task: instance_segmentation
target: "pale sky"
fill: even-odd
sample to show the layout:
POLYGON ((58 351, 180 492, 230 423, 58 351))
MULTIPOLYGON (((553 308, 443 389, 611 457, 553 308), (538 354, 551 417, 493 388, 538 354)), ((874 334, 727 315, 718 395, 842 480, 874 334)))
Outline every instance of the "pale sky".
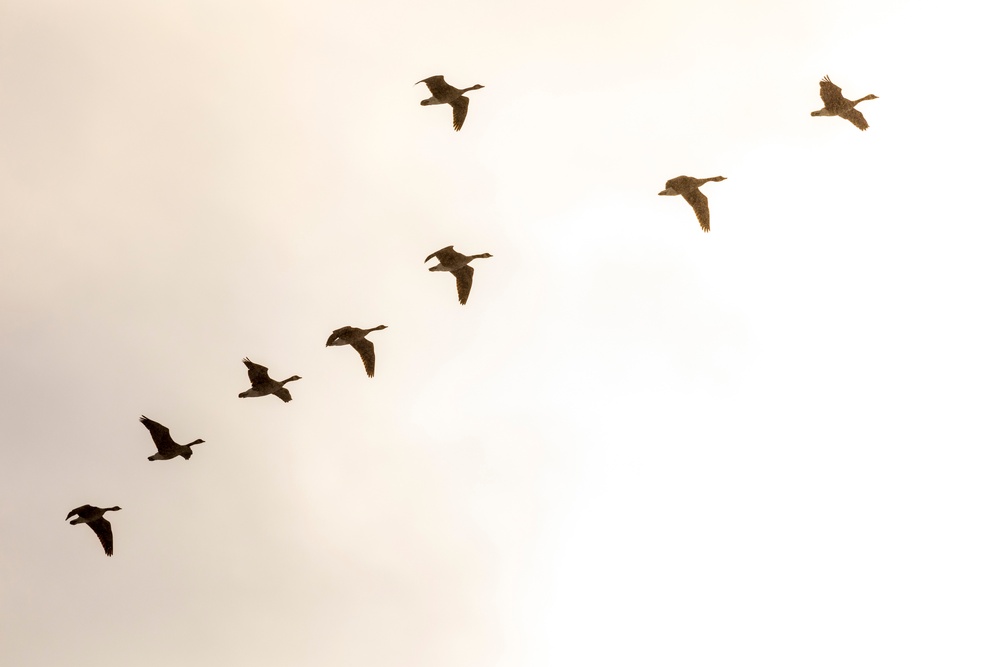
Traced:
POLYGON ((997 665, 1000 588, 997 263, 995 65, 1000 59, 991 12, 982 2, 662 2, 370 2, 206 0, 0 0, 0 364, 8 381, 0 384, 0 664, 13 666, 500 667, 997 665), (452 276, 428 272, 423 257, 450 244, 465 254, 481 253, 468 306, 458 305, 452 276), (679 175, 728 177, 707 185, 713 232, 704 234, 682 198, 656 196, 666 180, 679 175), (453 132, 448 106, 420 107, 428 89, 413 82, 438 74, 472 91, 464 130, 453 132), (824 74, 862 103, 867 133, 838 118, 813 118, 824 74), (294 401, 236 398, 248 386, 244 355, 287 378, 294 401), (80 504, 114 506, 115 556, 107 559, 91 529, 62 521, 80 504), (323 347, 333 328, 378 326, 374 380, 351 348, 323 347), (191 460, 146 461, 155 450, 139 415, 164 423, 180 443, 203 437, 191 460))

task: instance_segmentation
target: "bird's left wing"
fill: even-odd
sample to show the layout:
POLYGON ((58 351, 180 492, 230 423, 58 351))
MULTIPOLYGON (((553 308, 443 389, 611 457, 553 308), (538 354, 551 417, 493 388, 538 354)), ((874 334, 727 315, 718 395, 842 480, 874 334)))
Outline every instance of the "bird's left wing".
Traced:
POLYGON ((456 132, 457 131, 461 130, 468 112, 469 100, 464 96, 460 96, 450 103, 453 109, 453 126, 456 132))
POLYGON ((707 197, 697 189, 682 193, 685 200, 691 205, 694 210, 699 223, 704 232, 709 232, 710 228, 709 223, 710 217, 707 197))
POLYGON ((359 353, 363 362, 366 372, 369 377, 374 377, 375 369, 375 351, 373 343, 365 339, 361 339, 352 343, 352 347, 359 353))
POLYGON ((458 296, 461 305, 465 305, 470 294, 473 282, 474 269, 469 265, 465 266, 452 272, 456 279, 458 296))
POLYGON ((856 109, 851 109, 840 114, 841 117, 848 120, 862 131, 868 129, 869 125, 861 112, 856 109))
POLYGON ((88 524, 97 535, 104 549, 107 556, 113 556, 113 537, 112 528, 110 522, 103 518, 93 521, 88 524))

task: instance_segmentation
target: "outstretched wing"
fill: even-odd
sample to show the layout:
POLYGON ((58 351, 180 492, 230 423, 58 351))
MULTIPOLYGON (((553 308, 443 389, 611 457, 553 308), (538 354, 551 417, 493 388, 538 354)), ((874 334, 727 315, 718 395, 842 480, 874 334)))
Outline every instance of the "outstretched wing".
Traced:
POLYGON ((369 377, 374 377, 375 369, 375 352, 373 343, 365 339, 359 339, 351 344, 354 349, 359 353, 363 362, 366 372, 369 377))
POLYGON ((286 403, 291 401, 292 399, 291 395, 288 389, 284 387, 282 387, 272 392, 272 393, 286 403))
POLYGON ((456 132, 457 131, 461 130, 468 112, 469 100, 466 96, 460 96, 451 102, 453 110, 453 126, 456 132))
POLYGON ((869 125, 862 113, 853 108, 841 113, 840 116, 848 120, 862 131, 868 129, 869 125))
POLYGON ((697 189, 681 193, 683 197, 693 208, 699 223, 704 232, 710 232, 710 227, 709 223, 710 217, 707 197, 697 189))
POLYGON ((176 445, 172 439, 168 428, 142 415, 140 421, 149 431, 156 447, 162 453, 171 451, 176 445))
POLYGON ((458 297, 460 304, 465 305, 470 294, 473 282, 474 269, 469 265, 451 272, 456 277, 458 297))
POLYGON ((113 556, 113 539, 112 528, 110 522, 102 517, 88 524, 97 535, 102 545, 107 556, 113 556))
POLYGON ((254 385, 270 381, 268 373, 268 368, 250 361, 248 358, 244 358, 243 362, 246 366, 248 370, 248 375, 251 382, 254 385))
POLYGON ((841 88, 832 83, 827 75, 820 83, 820 97, 824 104, 828 108, 834 108, 843 103, 845 99, 842 94, 841 88))

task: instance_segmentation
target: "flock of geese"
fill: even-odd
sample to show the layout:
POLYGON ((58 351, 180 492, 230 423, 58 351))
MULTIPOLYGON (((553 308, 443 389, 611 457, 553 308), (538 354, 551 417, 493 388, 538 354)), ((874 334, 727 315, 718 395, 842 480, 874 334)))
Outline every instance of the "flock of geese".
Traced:
MULTIPOLYGON (((454 250, 454 246, 448 246, 426 256, 425 263, 434 258, 439 262, 428 271, 449 272, 456 278, 459 304, 466 304, 472 288, 474 269, 470 264, 473 260, 492 257, 489 253, 465 255, 454 250)), ((683 175, 667 180, 660 196, 681 196, 691 206, 703 231, 710 232, 709 200, 698 188, 709 182, 720 182, 727 179, 722 176, 698 178, 683 175)), ((856 106, 861 102, 878 98, 871 94, 856 100, 844 98, 841 89, 826 76, 820 82, 820 96, 824 105, 822 109, 812 112, 811 116, 836 116, 846 119, 863 132, 870 126, 856 106)), ((417 82, 426 84, 432 96, 420 102, 422 106, 449 104, 452 108, 452 121, 455 132, 461 130, 468 114, 469 100, 464 93, 483 88, 480 84, 461 89, 450 86, 440 74, 417 82)), ((327 339, 326 346, 352 346, 359 355, 369 378, 375 375, 375 347, 366 335, 387 328, 385 324, 368 329, 347 326, 334 330, 327 339)), ((297 374, 280 381, 271 378, 266 367, 243 358, 252 387, 237 396, 244 398, 273 395, 287 403, 293 399, 285 384, 301 379, 297 374)), ((87 504, 76 508, 67 515, 66 520, 76 516, 70 523, 74 525, 84 523, 95 532, 107 556, 113 555, 113 534, 111 524, 105 517, 105 513, 122 510, 119 506, 104 508, 87 504)), ((206 441, 198 439, 182 445, 173 440, 167 427, 142 415, 140 421, 149 432, 158 452, 148 457, 149 461, 168 460, 179 456, 187 460, 192 456, 192 447, 206 441)))

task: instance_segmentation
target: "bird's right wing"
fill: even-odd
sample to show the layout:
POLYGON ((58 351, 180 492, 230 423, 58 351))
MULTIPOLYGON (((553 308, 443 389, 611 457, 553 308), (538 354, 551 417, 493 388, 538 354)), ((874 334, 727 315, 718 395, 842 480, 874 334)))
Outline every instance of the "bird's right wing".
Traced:
POLYGON ((345 333, 351 330, 353 328, 350 326, 346 326, 335 330, 330 334, 326 343, 326 346, 332 346, 335 340, 345 333))
POLYGON ((425 258, 425 263, 431 259, 437 257, 441 254, 453 250, 453 245, 451 245, 446 247, 432 253, 425 258))
POLYGON ((171 450, 175 444, 170 436, 168 428, 142 415, 140 422, 148 429, 155 444, 158 450, 162 452, 171 450))
POLYGON ((441 97, 447 94, 453 87, 446 83, 443 75, 436 75, 417 82, 426 84, 431 94, 435 97, 441 97))
POLYGON ((248 375, 251 383, 255 385, 260 383, 269 381, 268 368, 250 361, 248 358, 244 358, 243 362, 246 366, 248 370, 248 375))
POLYGON ((827 75, 820 83, 820 97, 824 104, 828 108, 833 108, 845 101, 841 91, 841 88, 832 83, 827 75))

